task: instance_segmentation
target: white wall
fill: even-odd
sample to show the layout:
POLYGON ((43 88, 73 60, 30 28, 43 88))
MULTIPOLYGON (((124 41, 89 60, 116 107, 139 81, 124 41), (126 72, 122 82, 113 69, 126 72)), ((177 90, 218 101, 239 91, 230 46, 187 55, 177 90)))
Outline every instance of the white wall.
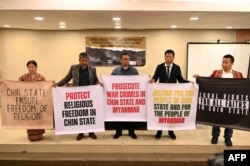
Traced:
MULTIPOLYGON (((218 38, 223 42, 235 42, 236 38, 236 30, 90 30, 68 31, 36 31, 28 30, 6 29, 0 29, 0 63, 2 79, 9 80, 16 80, 22 74, 27 72, 26 63, 28 60, 33 59, 38 62, 38 72, 44 75, 47 80, 54 80, 57 82, 66 75, 71 64, 74 64, 78 63, 78 55, 80 52, 85 50, 85 36, 146 36, 146 65, 143 67, 138 67, 139 73, 153 75, 156 66, 164 61, 164 51, 167 49, 173 49, 176 53, 175 62, 181 66, 183 76, 186 78, 187 42, 216 42, 218 38)), ((97 73, 99 77, 102 74, 110 74, 114 67, 97 67, 97 73)), ((200 63, 198 59, 196 63, 200 63)))

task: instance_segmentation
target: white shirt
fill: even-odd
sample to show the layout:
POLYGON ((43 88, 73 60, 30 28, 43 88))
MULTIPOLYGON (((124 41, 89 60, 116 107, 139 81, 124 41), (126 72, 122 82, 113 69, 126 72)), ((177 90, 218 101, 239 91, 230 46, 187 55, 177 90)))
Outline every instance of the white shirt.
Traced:
POLYGON ((171 66, 169 68, 169 73, 171 73, 172 65, 174 64, 168 65, 165 63, 166 71, 167 73, 167 66, 171 66))
POLYGON ((222 78, 233 78, 232 68, 229 72, 225 72, 223 69, 222 78))

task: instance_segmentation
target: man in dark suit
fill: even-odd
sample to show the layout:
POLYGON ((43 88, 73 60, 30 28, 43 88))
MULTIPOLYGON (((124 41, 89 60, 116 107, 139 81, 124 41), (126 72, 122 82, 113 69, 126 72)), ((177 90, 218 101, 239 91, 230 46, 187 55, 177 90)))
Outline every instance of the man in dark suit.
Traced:
MULTIPOLYGON (((150 83, 157 82, 158 78, 159 79, 159 83, 177 83, 177 79, 179 83, 187 83, 190 81, 185 80, 182 76, 180 67, 177 64, 173 63, 173 62, 175 55, 174 51, 170 49, 165 51, 165 62, 158 65, 156 69, 153 77, 150 81, 150 83)), ((175 136, 174 131, 168 131, 169 135, 171 139, 176 139, 176 134, 175 136)), ((160 139, 162 135, 162 131, 158 130, 155 136, 158 139, 160 139)))

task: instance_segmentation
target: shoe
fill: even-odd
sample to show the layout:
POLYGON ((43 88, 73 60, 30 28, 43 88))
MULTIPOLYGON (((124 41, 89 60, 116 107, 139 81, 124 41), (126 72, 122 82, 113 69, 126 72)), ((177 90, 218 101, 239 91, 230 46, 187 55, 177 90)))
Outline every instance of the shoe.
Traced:
POLYGON ((156 139, 160 139, 162 135, 162 131, 157 131, 157 132, 155 136, 156 139))
POLYGON ((116 133, 113 137, 113 139, 118 139, 121 135, 122 134, 118 134, 116 133))
POLYGON ((218 137, 212 137, 211 142, 213 144, 217 144, 218 140, 218 137))
POLYGON ((176 136, 173 131, 169 131, 169 135, 171 139, 175 140, 176 138, 176 136))
POLYGON ((96 137, 95 133, 89 133, 89 137, 91 137, 93 139, 97 139, 97 135, 96 137))
POLYGON ((226 145, 226 146, 230 147, 233 146, 232 143, 231 139, 225 139, 225 141, 224 141, 226 145))
POLYGON ((131 133, 128 135, 130 135, 132 139, 137 139, 137 137, 135 133, 131 133))
POLYGON ((83 133, 79 133, 76 138, 77 141, 80 141, 84 136, 84 134, 83 133))

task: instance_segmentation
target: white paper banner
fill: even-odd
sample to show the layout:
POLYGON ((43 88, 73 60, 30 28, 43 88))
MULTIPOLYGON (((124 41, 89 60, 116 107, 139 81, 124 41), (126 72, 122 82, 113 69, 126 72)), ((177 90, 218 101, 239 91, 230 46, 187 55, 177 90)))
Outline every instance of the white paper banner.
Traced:
POLYGON ((148 85, 147 121, 147 128, 150 130, 189 130, 196 129, 196 110, 197 106, 198 88, 197 84, 185 83, 178 84, 174 83, 154 83, 148 85))
POLYGON ((56 135, 65 134, 79 133, 88 132, 100 132, 105 130, 104 127, 103 94, 103 88, 99 85, 92 85, 90 86, 68 87, 59 87, 53 88, 54 113, 55 121, 55 131, 56 135))
POLYGON ((140 75, 112 76, 102 75, 102 82, 104 86, 105 121, 146 121, 146 100, 147 94, 146 92, 149 79, 149 75, 140 75))

